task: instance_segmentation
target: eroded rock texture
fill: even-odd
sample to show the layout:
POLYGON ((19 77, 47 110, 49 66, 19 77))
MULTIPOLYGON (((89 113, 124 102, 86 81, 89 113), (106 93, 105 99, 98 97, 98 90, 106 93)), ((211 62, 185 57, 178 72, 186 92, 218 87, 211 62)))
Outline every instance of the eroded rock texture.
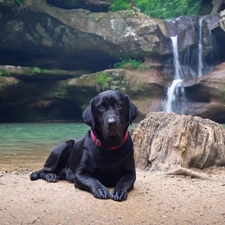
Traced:
POLYGON ((202 169, 211 166, 221 166, 225 165, 225 130, 221 125, 210 120, 191 116, 179 115, 172 113, 159 112, 155 113, 149 113, 145 119, 140 122, 132 134, 134 143, 136 166, 143 169, 148 169, 151 171, 169 171, 180 167, 189 168, 198 168, 202 169))

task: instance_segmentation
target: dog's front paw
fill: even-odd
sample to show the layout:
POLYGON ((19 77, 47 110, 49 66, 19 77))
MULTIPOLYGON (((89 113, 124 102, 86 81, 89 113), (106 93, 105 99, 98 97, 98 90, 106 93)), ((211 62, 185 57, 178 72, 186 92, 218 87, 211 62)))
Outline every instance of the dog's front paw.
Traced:
POLYGON ((39 171, 35 172, 32 172, 30 175, 30 180, 34 181, 35 180, 40 179, 40 175, 39 171))
POLYGON ((92 189, 92 194, 93 192, 94 197, 101 199, 107 199, 111 198, 110 192, 109 191, 105 186, 101 185, 100 187, 100 185, 92 189))
POLYGON ((111 198, 116 201, 123 201, 127 199, 128 193, 126 190, 119 188, 115 188, 112 193, 112 197, 111 198))
POLYGON ((57 182, 58 178, 56 174, 52 173, 49 173, 45 174, 45 180, 48 182, 57 182))

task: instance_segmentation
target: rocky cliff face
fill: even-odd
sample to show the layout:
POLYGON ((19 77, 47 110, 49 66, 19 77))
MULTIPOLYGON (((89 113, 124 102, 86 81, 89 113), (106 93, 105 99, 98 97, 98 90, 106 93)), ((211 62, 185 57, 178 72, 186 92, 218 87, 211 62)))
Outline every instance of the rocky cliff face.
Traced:
POLYGON ((200 116, 204 118, 209 118, 215 121, 224 123, 225 119, 225 67, 225 63, 223 63, 218 66, 216 66, 213 72, 198 79, 189 80, 185 85, 185 89, 187 89, 188 97, 190 106, 189 109, 188 114, 192 115, 196 115, 200 116))
POLYGON ((46 2, 51 5, 53 5, 60 8, 68 9, 72 9, 81 8, 89 10, 93 12, 108 12, 108 10, 110 6, 113 1, 111 0, 106 1, 92 0, 80 0, 82 1, 73 0, 67 1, 69 0, 47 0, 46 2))
MULTIPOLYGON (((140 114, 138 120, 143 119, 148 112, 162 110, 162 102, 166 94, 166 89, 172 80, 174 75, 173 56, 169 32, 166 28, 163 21, 154 20, 142 14, 136 10, 113 13, 106 12, 112 1, 63 1, 25 0, 23 5, 18 6, 11 0, 0 2, 0 24, 1 28, 0 43, 0 121, 4 122, 60 120, 80 120, 82 111, 91 98, 100 91, 110 88, 120 90, 128 94, 139 108, 140 114), (143 61, 139 70, 109 69, 124 57, 143 61)), ((215 72, 202 78, 186 81, 185 88, 190 91, 189 95, 190 103, 190 114, 211 118, 218 121, 225 122, 223 115, 225 100, 219 96, 223 96, 224 66, 217 68, 215 72), (216 74, 220 71, 219 83, 216 74), (207 97, 200 98, 204 92, 207 97)), ((196 24, 194 29, 189 31, 182 26, 189 23, 189 18, 184 17, 179 26, 184 39, 180 52, 192 50, 199 44, 196 37, 198 17, 194 20, 196 24)), ((214 16, 205 19, 205 31, 212 30, 215 34, 216 42, 222 45, 225 33, 219 26, 212 25, 219 22, 220 17, 214 16)), ((206 39, 204 43, 205 47, 204 57, 209 60, 212 48, 206 39)), ((225 55, 221 46, 219 63, 225 60, 225 55)), ((215 65, 215 60, 212 60, 211 64, 215 65)))
POLYGON ((124 11, 117 13, 93 13, 87 10, 83 9, 66 10, 50 6, 42 1, 37 2, 35 1, 31 4, 18 7, 6 4, 0 8, 1 18, 1 25, 3 33, 0 38, 0 47, 4 52, 4 58, 1 54, 1 64, 14 63, 21 66, 34 66, 46 68, 74 69, 87 68, 92 71, 98 71, 107 68, 112 65, 122 57, 128 56, 132 58, 143 58, 153 55, 160 55, 168 53, 168 49, 163 45, 166 39, 163 35, 161 30, 155 21, 144 15, 134 11, 132 12, 124 11))

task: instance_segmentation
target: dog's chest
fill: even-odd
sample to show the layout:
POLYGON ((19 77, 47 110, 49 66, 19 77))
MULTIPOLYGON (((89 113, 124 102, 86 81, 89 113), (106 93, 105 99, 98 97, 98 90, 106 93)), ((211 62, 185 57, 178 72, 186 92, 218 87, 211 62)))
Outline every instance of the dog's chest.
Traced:
POLYGON ((102 151, 94 157, 96 167, 100 168, 103 171, 118 171, 121 167, 125 166, 126 162, 127 161, 129 157, 128 157, 129 155, 122 152, 108 150, 106 151, 102 151))

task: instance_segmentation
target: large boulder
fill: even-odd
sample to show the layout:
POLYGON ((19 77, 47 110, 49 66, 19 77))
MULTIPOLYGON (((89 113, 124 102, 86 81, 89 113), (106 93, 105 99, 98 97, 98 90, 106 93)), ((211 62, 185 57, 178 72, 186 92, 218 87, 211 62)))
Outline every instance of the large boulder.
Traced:
POLYGON ((147 169, 151 171, 169 171, 180 167, 187 168, 197 168, 202 169, 211 166, 225 166, 225 130, 221 125, 210 120, 191 116, 179 115, 172 113, 159 112, 157 113, 149 113, 145 119, 140 122, 133 132, 132 136, 134 143, 136 166, 143 169, 147 169))

